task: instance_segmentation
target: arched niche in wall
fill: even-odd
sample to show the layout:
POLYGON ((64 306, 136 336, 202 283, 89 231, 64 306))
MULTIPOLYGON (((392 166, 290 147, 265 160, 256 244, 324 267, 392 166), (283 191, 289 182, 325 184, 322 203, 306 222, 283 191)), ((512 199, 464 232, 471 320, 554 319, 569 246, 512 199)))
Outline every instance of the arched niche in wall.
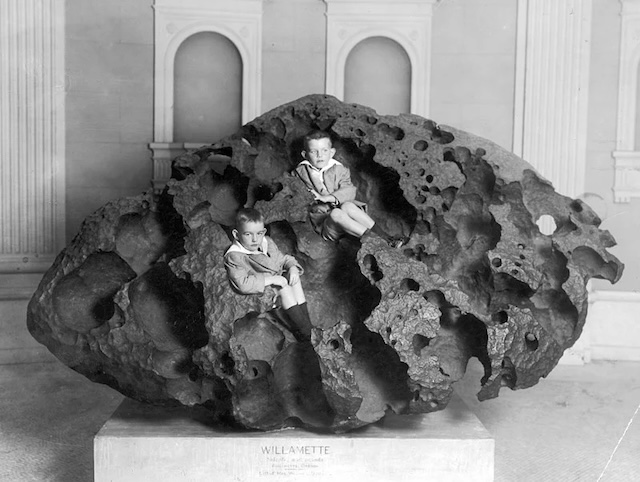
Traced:
POLYGON ((431 57, 431 30, 433 7, 438 0, 392 1, 388 0, 324 0, 327 4, 326 93, 345 100, 345 71, 348 57, 353 49, 361 42, 372 37, 383 37, 392 40, 401 46, 410 61, 411 71, 410 94, 410 112, 416 114, 428 117, 429 104, 431 57))
POLYGON ((620 67, 618 101, 618 116, 616 149, 613 153, 615 163, 614 202, 630 202, 633 197, 640 197, 640 146, 637 141, 636 133, 640 116, 638 112, 638 102, 640 62, 640 0, 622 0, 622 21, 620 51, 620 67))
POLYGON ((174 132, 173 137, 175 142, 194 143, 210 142, 233 133, 242 125, 242 59, 233 42, 218 33, 208 32, 200 32, 189 37, 181 44, 176 53, 174 73, 174 132))
POLYGON ((154 119, 154 141, 150 146, 153 153, 154 170, 153 185, 155 189, 162 189, 170 176, 171 160, 189 148, 215 141, 216 139, 202 139, 195 143, 174 142, 174 97, 175 65, 176 53, 185 40, 199 33, 208 32, 219 34, 232 42, 239 54, 242 62, 241 100, 241 124, 248 122, 259 115, 261 110, 262 7, 262 0, 155 0, 154 119))
POLYGON ((393 40, 385 37, 369 37, 356 45, 348 54, 345 64, 344 102, 363 104, 371 107, 382 114, 396 114, 410 112, 411 108, 411 62, 408 55, 402 46, 393 40))

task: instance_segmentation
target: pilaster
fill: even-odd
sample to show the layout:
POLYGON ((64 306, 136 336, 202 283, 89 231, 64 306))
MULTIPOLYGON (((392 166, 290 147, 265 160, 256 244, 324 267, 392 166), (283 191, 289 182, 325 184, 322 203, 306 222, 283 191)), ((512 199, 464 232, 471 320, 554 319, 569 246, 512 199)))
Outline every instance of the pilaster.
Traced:
POLYGON ((64 244, 65 202, 65 172, 64 168, 65 140, 64 92, 65 88, 64 57, 64 0, 1 0, 0 5, 0 165, 2 169, 0 195, 0 273, 37 272, 46 270, 64 244))
POLYGON ((584 193, 586 164, 587 115, 591 34, 592 0, 518 0, 518 43, 516 65, 516 101, 514 129, 514 152, 532 164, 541 174, 552 182, 558 192, 575 198, 584 193))

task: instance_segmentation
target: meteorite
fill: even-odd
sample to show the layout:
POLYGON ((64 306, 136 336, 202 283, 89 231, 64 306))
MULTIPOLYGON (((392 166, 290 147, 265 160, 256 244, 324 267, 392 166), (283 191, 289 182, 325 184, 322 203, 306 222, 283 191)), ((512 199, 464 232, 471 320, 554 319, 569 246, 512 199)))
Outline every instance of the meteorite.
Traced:
POLYGON ((497 397, 501 386, 517 389, 529 387, 548 374, 583 331, 588 305, 586 282, 593 277, 618 282, 624 266, 605 250, 616 242, 609 232, 599 229, 600 219, 586 203, 560 195, 528 163, 490 141, 415 115, 384 116, 365 106, 343 103, 330 96, 310 95, 274 109, 242 127, 236 134, 176 158, 166 190, 112 201, 87 218, 80 231, 47 272, 28 307, 28 330, 64 363, 96 382, 105 383, 136 400, 157 404, 207 407, 213 423, 265 430, 295 425, 340 433, 380 420, 389 409, 402 415, 443 410, 473 356, 485 367, 479 399, 497 397), (310 341, 300 341, 292 334, 270 288, 261 295, 239 295, 230 288, 222 261, 236 210, 251 205, 263 212, 270 234, 283 251, 296 257, 305 268, 302 280, 314 326, 310 341), (307 210, 311 195, 291 173, 301 158, 303 136, 313 128, 330 132, 338 160, 350 168, 360 201, 367 202, 368 212, 390 235, 408 237, 408 244, 397 250, 373 235, 358 239, 346 235, 337 243, 324 241, 310 226, 307 210), (544 216, 552 217, 555 231, 543 234, 537 223, 544 216))

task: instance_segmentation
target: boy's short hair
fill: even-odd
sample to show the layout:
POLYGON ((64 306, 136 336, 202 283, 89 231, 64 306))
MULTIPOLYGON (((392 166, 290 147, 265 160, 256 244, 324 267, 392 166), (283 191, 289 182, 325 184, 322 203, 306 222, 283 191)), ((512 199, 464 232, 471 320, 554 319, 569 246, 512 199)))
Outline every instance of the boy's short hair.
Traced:
POLYGON ((318 129, 314 129, 308 133, 304 136, 303 141, 304 149, 307 150, 309 141, 314 140, 324 139, 328 139, 332 142, 331 136, 328 132, 318 129))
POLYGON ((235 229, 239 228, 243 224, 247 222, 260 222, 264 223, 264 218, 262 213, 256 209, 252 208, 242 208, 236 213, 235 220, 235 229))

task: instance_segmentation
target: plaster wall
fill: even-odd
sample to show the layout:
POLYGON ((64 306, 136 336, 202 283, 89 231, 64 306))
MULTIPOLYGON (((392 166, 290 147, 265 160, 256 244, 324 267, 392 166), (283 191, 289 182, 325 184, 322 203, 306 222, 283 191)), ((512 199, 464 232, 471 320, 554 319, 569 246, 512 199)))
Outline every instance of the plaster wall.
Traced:
POLYGON ((321 93, 325 92, 326 4, 319 0, 273 0, 263 3, 263 56, 262 60, 263 76, 262 99, 263 113, 282 104, 311 93, 321 93))
POLYGON ((451 125, 489 139, 508 149, 512 149, 514 108, 516 33, 517 2, 512 0, 445 0, 435 6, 433 17, 432 84, 430 117, 438 123, 451 125))
POLYGON ((152 141, 153 116, 153 19, 152 0, 67 0, 65 5, 66 15, 66 77, 67 155, 66 159, 67 207, 66 232, 68 241, 74 236, 86 216, 111 199, 137 194, 149 187, 152 167, 147 144, 152 141))

